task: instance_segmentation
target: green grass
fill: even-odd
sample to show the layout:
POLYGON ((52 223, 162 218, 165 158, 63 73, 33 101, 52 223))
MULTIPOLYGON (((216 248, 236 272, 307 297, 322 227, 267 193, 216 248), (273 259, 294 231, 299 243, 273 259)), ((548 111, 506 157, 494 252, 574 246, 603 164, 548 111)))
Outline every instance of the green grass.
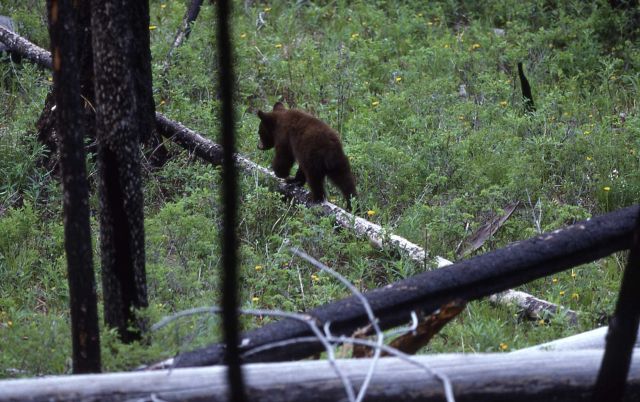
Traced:
MULTIPOLYGON (((540 1, 525 2, 409 1, 402 4, 358 1, 312 2, 299 8, 288 2, 235 4, 233 38, 236 51, 236 110, 239 151, 267 167, 273 154, 257 150, 257 109, 267 110, 279 99, 310 111, 340 131, 353 168, 363 209, 375 212, 370 219, 428 249, 431 254, 454 259, 458 244, 509 204, 520 200, 521 206, 477 254, 538 234, 534 214, 542 231, 549 231, 594 215, 636 203, 640 200, 640 117, 637 104, 640 86, 638 33, 627 29, 628 14, 610 9, 606 1, 551 3, 540 1), (533 89, 536 112, 525 116, 515 66, 521 60, 533 89), (266 25, 257 31, 255 23, 259 11, 265 14, 266 25), (457 94, 464 83, 468 97, 457 94)), ((0 79, 0 377, 61 373, 69 370, 70 346, 60 190, 56 179, 38 163, 44 152, 36 140, 35 125, 51 85, 48 72, 27 63, 11 66, 2 55, 0 79)), ((239 225, 243 306, 300 311, 349 295, 344 287, 289 254, 287 245, 298 246, 344 275, 363 291, 422 272, 425 268, 388 251, 380 251, 336 226, 333 220, 288 203, 251 177, 242 177, 239 225)), ((217 304, 219 272, 220 170, 199 162, 176 146, 170 146, 173 158, 161 171, 145 172, 147 267, 151 308, 144 312, 152 322, 184 308, 217 304)), ((536 323, 520 319, 516 308, 474 302, 426 348, 435 352, 476 352, 512 350, 603 325, 613 308, 626 256, 620 254, 524 285, 521 290, 581 312, 578 326, 570 326, 562 316, 536 323)), ((156 103, 158 110, 215 140, 218 134, 214 9, 206 3, 188 41, 175 52, 170 69, 164 77, 161 66, 185 9, 184 1, 151 1, 151 35, 156 103)), ((150 336, 150 344, 121 346, 111 331, 103 330, 104 370, 126 369, 219 339, 215 317, 194 317, 150 336)), ((13 16, 21 33, 44 48, 48 44, 43 1, 2 2, 0 14, 13 16)), ((245 328, 261 325, 269 319, 244 318, 245 328)), ((330 197, 342 203, 337 191, 329 185, 330 197)), ((90 178, 95 179, 95 168, 89 160, 90 178)), ((97 215, 96 195, 90 201, 97 215)), ((98 239, 94 214, 94 243, 98 239)))

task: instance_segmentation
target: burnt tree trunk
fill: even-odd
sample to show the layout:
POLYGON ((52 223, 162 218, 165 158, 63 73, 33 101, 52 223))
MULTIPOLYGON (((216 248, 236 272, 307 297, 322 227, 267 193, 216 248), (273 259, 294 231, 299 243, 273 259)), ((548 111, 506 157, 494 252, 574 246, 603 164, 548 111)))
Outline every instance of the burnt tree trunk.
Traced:
MULTIPOLYGON (((88 0, 83 0, 76 9, 74 23, 76 24, 74 41, 78 44, 74 68, 79 69, 79 77, 80 103, 82 107, 78 110, 82 114, 79 118, 79 123, 82 127, 82 131, 85 139, 90 139, 91 143, 87 149, 90 154, 94 154, 96 150, 95 143, 95 119, 93 77, 93 60, 91 42, 90 9, 88 0)), ((50 92, 45 99, 45 105, 36 125, 37 129, 39 142, 44 145, 49 154, 39 162, 49 170, 57 171, 57 164, 60 159, 59 144, 61 140, 56 124, 56 99, 50 92)), ((37 52, 31 51, 31 53, 37 54, 37 52)))
POLYGON ((84 139, 90 126, 86 122, 81 95, 81 71, 77 67, 83 60, 79 50, 84 37, 79 20, 80 15, 88 9, 88 1, 48 0, 49 24, 53 62, 54 97, 57 105, 56 122, 57 131, 60 135, 60 162, 61 178, 64 194, 63 198, 65 245, 69 283, 73 358, 73 373, 100 372, 101 368, 96 290, 92 254, 89 206, 88 202, 89 194, 85 164, 84 139))
MULTIPOLYGON (((145 129, 141 140, 145 146, 145 154, 151 166, 162 166, 168 157, 168 152, 155 128, 155 107, 152 90, 152 79, 149 28, 149 16, 148 1, 135 2, 133 6, 137 8, 136 15, 147 16, 144 22, 139 22, 133 27, 137 41, 131 45, 135 47, 131 67, 134 71, 133 75, 137 90, 141 95, 138 101, 144 112, 144 125, 148 125, 150 129, 145 129)), ((82 121, 92 128, 87 131, 93 141, 95 124, 93 56, 91 52, 92 43, 90 6, 78 9, 78 38, 80 53, 77 67, 81 70, 80 82, 82 98, 84 102, 84 111, 87 115, 82 121)), ((39 141, 50 151, 51 157, 43 164, 50 169, 54 169, 59 156, 57 146, 59 136, 55 129, 55 103, 54 99, 47 97, 44 109, 37 124, 39 141)), ((87 148, 90 154, 96 153, 95 141, 87 148)))
POLYGON ((134 310, 148 306, 145 267, 143 200, 141 173, 141 156, 139 144, 141 139, 149 138, 152 129, 153 109, 148 103, 151 88, 142 88, 151 84, 151 80, 140 76, 150 71, 150 66, 140 65, 151 62, 147 52, 140 50, 149 44, 148 16, 148 1, 122 0, 91 0, 91 19, 95 82, 95 95, 100 201, 101 208, 100 231, 105 322, 109 327, 116 328, 122 341, 127 342, 140 339, 145 323, 136 319, 134 310))
POLYGON ((606 338, 606 346, 592 399, 593 402, 606 401, 615 402, 623 400, 631 362, 637 337, 638 328, 640 321, 640 304, 638 300, 640 292, 640 213, 636 219, 636 227, 633 237, 633 242, 623 276, 615 312, 611 320, 606 338))
POLYGON ((150 25, 149 6, 148 0, 136 1, 129 1, 123 0, 115 3, 122 4, 122 12, 132 13, 129 17, 134 40, 130 45, 133 51, 130 66, 133 70, 132 74, 137 95, 136 100, 140 109, 139 117, 141 130, 140 135, 140 141, 146 146, 145 155, 151 165, 157 167, 162 166, 168 158, 168 152, 155 128, 155 105, 153 97, 151 59, 149 25, 150 25))
POLYGON ((191 26, 199 14, 203 1, 204 0, 191 0, 180 26, 163 64, 163 75, 166 75, 171 59, 176 48, 178 48, 189 37, 191 30, 191 26))
POLYGON ((242 402, 247 400, 244 387, 244 381, 239 353, 238 287, 238 237, 236 232, 238 200, 237 167, 235 161, 235 144, 233 94, 233 64, 229 22, 231 11, 231 0, 217 0, 217 38, 219 81, 222 102, 221 115, 221 142, 223 146, 223 190, 224 216, 221 240, 222 250, 222 269, 221 304, 223 308, 223 331, 225 343, 225 362, 228 367, 229 391, 229 401, 242 402))

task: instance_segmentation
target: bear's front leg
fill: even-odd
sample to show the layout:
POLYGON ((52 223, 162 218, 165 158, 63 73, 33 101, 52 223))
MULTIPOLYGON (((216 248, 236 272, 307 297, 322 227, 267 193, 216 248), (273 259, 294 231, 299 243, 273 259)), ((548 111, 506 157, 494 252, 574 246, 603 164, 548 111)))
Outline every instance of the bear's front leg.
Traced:
POLYGON ((299 186, 303 186, 306 182, 306 177, 302 169, 298 168, 297 172, 295 176, 296 177, 290 177, 284 180, 289 184, 294 184, 299 186))
POLYGON ((293 167, 294 161, 293 155, 290 154, 287 150, 276 147, 276 150, 272 165, 275 175, 280 178, 287 178, 292 167, 293 167))

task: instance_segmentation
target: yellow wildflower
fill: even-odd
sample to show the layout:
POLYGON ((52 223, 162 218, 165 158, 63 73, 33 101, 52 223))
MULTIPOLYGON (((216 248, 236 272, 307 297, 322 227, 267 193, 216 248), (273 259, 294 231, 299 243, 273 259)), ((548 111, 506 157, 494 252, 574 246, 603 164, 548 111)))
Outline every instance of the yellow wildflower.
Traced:
POLYGON ((428 26, 432 26, 433 24, 433 22, 432 21, 428 21, 427 24, 428 26))
POLYGON ((423 16, 423 12, 422 14, 421 12, 417 14, 418 17, 422 17, 423 16))
POLYGON ((589 161, 593 160, 592 159, 592 156, 586 156, 586 160, 589 161))
POLYGON ((282 48, 283 45, 281 44, 277 44, 276 43, 275 48, 282 48))
POLYGON ((261 265, 256 265, 255 268, 256 271, 259 271, 263 269, 263 266, 261 265))
POLYGON ((376 211, 372 210, 368 210, 367 213, 368 216, 370 217, 375 215, 376 213, 376 211))
POLYGON ((358 33, 354 33, 351 35, 351 39, 354 40, 358 38, 359 36, 359 34, 358 33))
POLYGON ((157 26, 153 25, 150 25, 149 28, 149 30, 153 30, 157 29, 157 26))
POLYGON ((481 46, 480 44, 476 43, 475 43, 471 46, 471 50, 476 50, 480 48, 481 46))
POLYGON ((500 106, 505 107, 509 104, 508 103, 507 101, 501 101, 500 104, 500 106))
POLYGON ((572 299, 579 300, 579 294, 577 293, 573 293, 571 297, 572 299))
POLYGON ((586 130, 585 130, 583 134, 585 135, 589 135, 591 132, 592 131, 586 130))
POLYGON ((558 282, 558 279, 554 277, 553 279, 552 277, 552 283, 554 283, 554 284, 558 282))
POLYGON ((403 78, 399 76, 395 78, 396 83, 397 82, 400 82, 402 79, 403 78))
POLYGON ((560 296, 564 296, 565 295, 565 291, 561 291, 559 292, 560 296))
POLYGON ((242 33, 240 36, 241 39, 245 39, 247 36, 247 34, 246 33, 242 33))
POLYGON ((264 10, 264 12, 269 12, 271 11, 271 7, 265 7, 264 10))
POLYGON ((253 301, 254 303, 259 301, 260 300, 259 297, 254 296, 252 299, 252 303, 253 301))
POLYGON ((314 274, 312 274, 311 277, 312 280, 317 282, 318 280, 319 282, 320 277, 319 279, 318 275, 314 274))
POLYGON ((500 343, 499 346, 500 350, 504 351, 508 349, 508 344, 504 343, 500 343))
POLYGON ((612 189, 608 186, 604 186, 606 187, 603 187, 603 190, 606 192, 608 192, 612 189))
POLYGON ((450 48, 450 45, 448 44, 446 44, 442 47, 446 48, 450 48))
POLYGON ((373 101, 372 103, 372 107, 373 105, 374 107, 379 105, 380 102, 378 101, 373 101))
POLYGON ((162 9, 166 8, 166 4, 162 4, 160 5, 161 9, 162 9))
POLYGON ((543 326, 546 324, 545 320, 543 319, 541 319, 538 321, 538 325, 543 326))

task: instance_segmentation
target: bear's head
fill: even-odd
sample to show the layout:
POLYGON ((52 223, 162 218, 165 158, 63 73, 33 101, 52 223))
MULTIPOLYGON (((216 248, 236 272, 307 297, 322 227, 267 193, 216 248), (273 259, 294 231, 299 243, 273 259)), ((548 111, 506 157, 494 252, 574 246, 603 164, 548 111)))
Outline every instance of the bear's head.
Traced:
POLYGON ((275 112, 286 110, 284 106, 281 102, 277 102, 273 108, 273 112, 264 112, 259 110, 257 114, 261 121, 258 134, 259 134, 258 149, 263 150, 267 150, 273 148, 275 144, 276 116, 275 112))

